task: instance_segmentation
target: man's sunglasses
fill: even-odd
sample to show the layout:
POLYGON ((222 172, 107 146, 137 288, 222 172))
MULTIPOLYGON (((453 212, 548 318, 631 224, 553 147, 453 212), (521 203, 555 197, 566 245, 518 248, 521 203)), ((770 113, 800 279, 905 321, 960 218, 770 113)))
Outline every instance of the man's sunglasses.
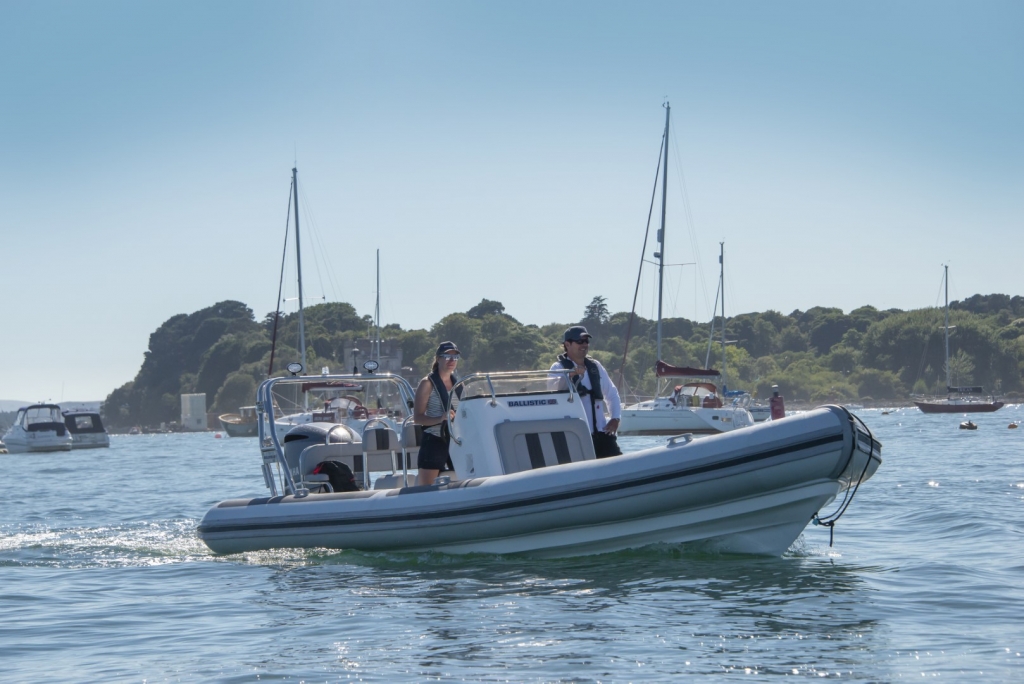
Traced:
POLYGON ((580 340, 571 340, 569 341, 573 342, 578 345, 589 344, 591 340, 587 339, 584 339, 580 340))
POLYGON ((445 361, 458 361, 460 358, 460 354, 443 354, 442 357, 445 361))

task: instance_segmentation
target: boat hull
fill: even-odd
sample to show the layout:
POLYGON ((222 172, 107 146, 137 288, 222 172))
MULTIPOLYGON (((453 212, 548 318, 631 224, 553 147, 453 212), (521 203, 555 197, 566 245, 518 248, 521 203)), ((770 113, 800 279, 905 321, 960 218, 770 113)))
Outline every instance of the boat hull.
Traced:
POLYGON ((949 414, 972 413, 983 413, 994 412, 1000 409, 1004 406, 1004 402, 999 401, 991 402, 966 402, 962 403, 946 402, 915 402, 913 403, 924 413, 935 414, 942 413, 949 414))
POLYGON ((37 443, 25 443, 15 440, 4 441, 4 445, 9 453, 42 453, 68 451, 72 450, 72 443, 69 441, 54 442, 46 441, 41 441, 37 443))
POLYGON ((636 407, 624 407, 621 415, 619 433, 628 436, 667 436, 685 433, 702 434, 716 434, 751 426, 756 422, 746 409, 726 407, 716 409, 704 408, 677 407, 673 406, 649 408, 640 405, 636 407))
POLYGON ((81 434, 76 434, 72 436, 72 449, 77 450, 83 449, 104 448, 109 448, 110 444, 109 435, 105 433, 81 434))
POLYGON ((699 542, 719 551, 768 555, 784 554, 814 515, 841 491, 870 477, 881 462, 879 443, 858 433, 846 411, 831 406, 788 420, 694 441, 683 441, 614 458, 573 463, 437 486, 359 492, 225 501, 208 511, 197 531, 214 552, 227 553, 290 547, 320 547, 380 551, 434 551, 458 554, 476 552, 561 557, 607 552, 662 543, 699 542))
POLYGON ((754 405, 746 407, 755 422, 762 422, 771 418, 771 409, 769 406, 754 405))
POLYGON ((258 424, 256 421, 248 422, 238 422, 227 419, 221 415, 218 419, 223 430, 231 437, 245 437, 256 436, 258 433, 258 424))
POLYGON ((33 432, 14 427, 3 437, 3 443, 9 453, 40 453, 64 451, 70 451, 73 445, 72 436, 66 432, 62 435, 49 431, 33 432))

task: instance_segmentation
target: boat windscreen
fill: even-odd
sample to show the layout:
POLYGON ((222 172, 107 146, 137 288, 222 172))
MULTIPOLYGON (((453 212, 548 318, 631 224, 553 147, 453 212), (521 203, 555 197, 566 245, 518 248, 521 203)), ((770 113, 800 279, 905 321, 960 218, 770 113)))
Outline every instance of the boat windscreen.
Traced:
POLYGON ((27 407, 23 425, 27 426, 36 423, 49 423, 58 422, 62 424, 64 422, 58 406, 42 405, 38 406, 27 407))
POLYGON ((493 376, 480 375, 467 378, 461 392, 461 399, 465 400, 475 398, 497 396, 507 396, 549 394, 568 394, 568 387, 561 376, 552 374, 525 373, 521 375, 511 374, 505 374, 493 376))

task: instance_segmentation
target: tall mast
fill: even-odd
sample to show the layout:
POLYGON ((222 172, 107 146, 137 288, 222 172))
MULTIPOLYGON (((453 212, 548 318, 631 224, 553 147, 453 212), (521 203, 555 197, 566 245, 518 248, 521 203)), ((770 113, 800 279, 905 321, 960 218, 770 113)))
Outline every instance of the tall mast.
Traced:
POLYGON ((656 254, 659 260, 658 283, 658 309, 657 332, 657 360, 662 361, 662 305, 663 289, 664 249, 667 195, 667 174, 669 143, 669 124, 670 104, 665 102, 666 118, 664 138, 663 163, 661 227, 657 234, 659 250, 656 254))
POLYGON ((945 306, 945 321, 944 325, 945 335, 945 363, 946 381, 947 393, 950 386, 949 342, 949 311, 948 288, 948 265, 944 265, 945 306))
MULTIPOLYGON (((293 199, 294 207, 297 274, 299 311, 299 343, 302 366, 305 370, 307 364, 306 353, 302 285, 301 262, 298 191, 297 180, 297 168, 293 166, 293 189, 294 195, 293 199)), ((303 393, 304 403, 304 408, 308 408, 308 394, 303 393)))
POLYGON ((376 359, 379 365, 380 359, 380 272, 380 268, 379 249, 377 249, 376 256, 376 294, 375 317, 376 339, 376 345, 375 349, 376 359))
POLYGON ((719 255, 720 271, 721 305, 722 319, 721 331, 722 337, 722 377, 723 387, 726 387, 726 367, 727 363, 726 356, 726 326, 725 303, 724 280, 724 242, 720 242, 720 257, 719 255))

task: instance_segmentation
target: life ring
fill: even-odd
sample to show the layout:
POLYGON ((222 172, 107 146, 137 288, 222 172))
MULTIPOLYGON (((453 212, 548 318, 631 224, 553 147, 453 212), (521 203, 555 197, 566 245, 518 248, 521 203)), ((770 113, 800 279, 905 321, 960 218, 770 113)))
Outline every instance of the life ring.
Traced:
POLYGON ((369 417, 369 413, 368 409, 364 406, 360 405, 353 408, 352 411, 352 417, 356 419, 366 419, 369 417))

